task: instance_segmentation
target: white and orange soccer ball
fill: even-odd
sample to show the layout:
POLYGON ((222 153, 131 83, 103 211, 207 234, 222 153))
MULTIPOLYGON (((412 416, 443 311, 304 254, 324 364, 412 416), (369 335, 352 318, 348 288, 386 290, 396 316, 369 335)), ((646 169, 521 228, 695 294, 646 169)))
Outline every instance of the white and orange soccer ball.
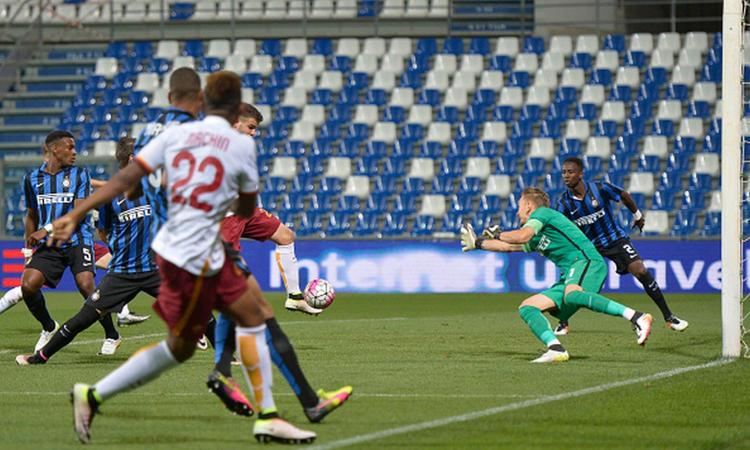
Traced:
POLYGON ((313 279, 306 285, 304 292, 304 299, 312 308, 324 309, 331 305, 336 296, 335 291, 331 283, 324 279, 313 279))

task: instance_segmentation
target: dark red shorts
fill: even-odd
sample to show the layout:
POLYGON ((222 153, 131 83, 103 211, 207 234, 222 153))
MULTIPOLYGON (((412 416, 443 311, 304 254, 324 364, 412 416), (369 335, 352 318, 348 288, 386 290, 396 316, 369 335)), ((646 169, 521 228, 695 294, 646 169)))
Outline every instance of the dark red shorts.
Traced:
POLYGON ((106 246, 98 243, 94 243, 94 261, 97 261, 104 256, 109 253, 109 248, 106 246))
POLYGON ((231 258, 226 257, 224 265, 218 274, 208 277, 195 275, 177 266, 157 255, 157 262, 161 278, 161 283, 157 299, 153 306, 154 310, 167 324, 174 335, 185 337, 196 341, 202 336, 213 309, 220 309, 236 301, 244 294, 247 289, 245 276, 235 265, 231 258))
POLYGON ((224 218, 221 228, 221 234, 223 241, 230 243, 235 249, 240 250, 240 238, 247 238, 259 241, 266 241, 273 235, 281 224, 280 220, 275 216, 261 208, 256 208, 254 214, 248 218, 239 217, 235 215, 224 218))

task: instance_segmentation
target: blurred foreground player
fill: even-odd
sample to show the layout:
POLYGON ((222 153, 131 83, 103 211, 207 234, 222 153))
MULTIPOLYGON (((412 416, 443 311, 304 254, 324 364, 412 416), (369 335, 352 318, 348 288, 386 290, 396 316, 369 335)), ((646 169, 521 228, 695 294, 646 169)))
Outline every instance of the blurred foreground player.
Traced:
POLYGON ((167 222, 162 226, 153 242, 162 281, 154 308, 169 327, 168 338, 160 343, 137 352, 123 365, 92 386, 80 383, 75 385, 72 392, 75 430, 80 440, 85 443, 90 441, 90 424, 100 404, 115 395, 149 382, 163 372, 190 358, 214 308, 226 313, 236 324, 237 345, 243 369, 260 411, 252 432, 259 441, 276 440, 289 443, 310 443, 316 438, 315 433, 298 429, 278 416, 271 391, 271 361, 265 338, 265 326, 258 301, 261 297, 260 289, 252 277, 247 281, 228 256, 219 234, 219 226, 231 204, 237 200, 237 215, 247 217, 253 214, 258 188, 258 176, 254 142, 231 128, 238 116, 241 100, 241 81, 235 73, 223 71, 209 75, 203 94, 206 119, 166 129, 135 157, 136 164, 131 164, 116 174, 108 183, 54 224, 54 240, 66 240, 89 210, 116 197, 139 182, 142 177, 158 168, 164 168, 169 193, 167 222))
POLYGON ((644 345, 651 331, 652 317, 608 299, 598 294, 607 276, 607 265, 591 243, 576 226, 560 213, 549 207, 549 198, 545 192, 537 188, 526 188, 519 199, 518 217, 522 227, 517 230, 501 232, 497 239, 478 238, 470 224, 462 226, 461 233, 462 251, 468 251, 478 249, 496 252, 537 252, 546 257, 557 266, 561 274, 560 279, 548 289, 524 300, 519 308, 519 314, 535 336, 547 346, 547 351, 533 362, 538 364, 569 361, 569 354, 555 336, 543 312, 559 312, 570 316, 582 307, 604 314, 623 317, 634 325, 638 345, 644 345))

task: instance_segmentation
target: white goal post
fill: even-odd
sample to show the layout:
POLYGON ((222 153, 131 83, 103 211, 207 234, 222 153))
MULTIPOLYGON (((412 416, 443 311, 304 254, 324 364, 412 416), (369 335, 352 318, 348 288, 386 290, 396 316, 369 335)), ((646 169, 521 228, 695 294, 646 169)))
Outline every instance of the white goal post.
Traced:
POLYGON ((721 293, 722 327, 722 353, 724 357, 738 358, 743 352, 743 321, 742 302, 743 298, 742 261, 743 247, 742 224, 742 193, 743 142, 742 129, 744 89, 742 77, 743 67, 743 30, 745 5, 743 0, 724 0, 723 5, 722 36, 723 41, 722 58, 722 112, 721 193, 721 224, 722 289, 721 293))

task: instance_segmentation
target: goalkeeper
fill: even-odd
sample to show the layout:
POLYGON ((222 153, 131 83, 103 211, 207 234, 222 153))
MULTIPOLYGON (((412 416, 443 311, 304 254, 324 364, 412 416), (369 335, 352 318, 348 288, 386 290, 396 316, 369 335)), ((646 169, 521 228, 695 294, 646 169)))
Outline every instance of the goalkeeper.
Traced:
POLYGON ((607 276, 607 267, 602 257, 582 232, 562 214, 550 208, 548 195, 539 188, 526 188, 519 201, 518 216, 522 227, 517 230, 502 232, 491 238, 477 237, 471 225, 467 224, 461 227, 461 242, 463 252, 478 249, 497 252, 536 251, 553 261, 560 270, 561 278, 548 289, 524 300, 519 307, 519 314, 535 336, 547 346, 547 351, 532 362, 539 363, 562 362, 569 360, 569 355, 554 334, 543 312, 552 312, 570 317, 581 306, 597 312, 625 318, 633 323, 639 345, 644 345, 650 333, 653 320, 652 316, 634 310, 598 294, 607 276))

